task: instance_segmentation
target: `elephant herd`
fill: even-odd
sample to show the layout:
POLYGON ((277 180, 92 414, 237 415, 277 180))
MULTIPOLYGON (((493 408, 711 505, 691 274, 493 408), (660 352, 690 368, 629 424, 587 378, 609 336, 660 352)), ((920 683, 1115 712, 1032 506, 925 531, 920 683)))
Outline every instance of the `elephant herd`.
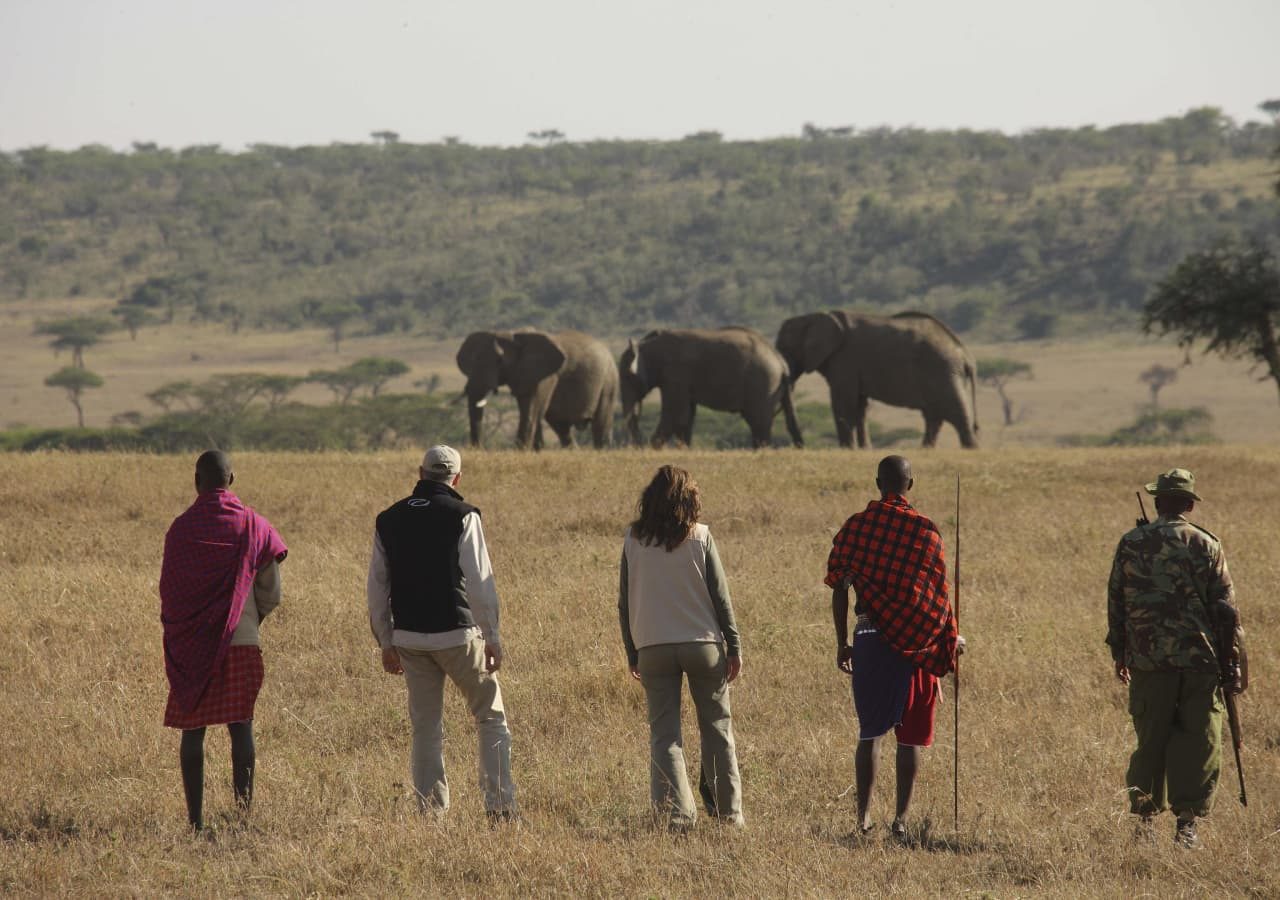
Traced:
POLYGON ((804 314, 784 321, 774 345, 753 329, 734 326, 715 329, 658 329, 629 344, 616 362, 603 342, 575 330, 552 333, 534 330, 472 332, 464 341, 455 360, 465 376, 471 443, 479 446, 487 397, 505 385, 516 398, 519 414, 517 445, 541 450, 543 419, 566 447, 573 444, 573 428, 589 426, 596 449, 612 443, 614 411, 619 402, 629 440, 640 445, 639 421, 642 401, 655 387, 661 394, 661 413, 650 443, 657 448, 671 440, 690 444, 697 406, 740 414, 750 427, 753 447, 770 446, 775 415, 781 410, 793 444, 804 444, 791 397, 794 383, 803 373, 818 371, 827 381, 839 444, 867 447, 866 413, 869 400, 920 410, 925 420, 924 446, 933 446, 943 422, 954 426, 963 447, 977 447, 976 364, 960 340, 944 323, 925 313, 907 312, 885 317, 838 311, 804 314))

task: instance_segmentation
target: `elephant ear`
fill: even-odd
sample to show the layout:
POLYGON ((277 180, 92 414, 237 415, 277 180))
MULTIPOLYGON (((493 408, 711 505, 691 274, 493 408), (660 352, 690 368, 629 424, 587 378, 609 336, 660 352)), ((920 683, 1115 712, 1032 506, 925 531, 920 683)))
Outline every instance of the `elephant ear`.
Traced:
POLYGON ((839 321, 831 313, 814 313, 806 325, 801 346, 801 357, 803 369, 809 371, 817 370, 839 347, 844 337, 844 330, 839 321))
POLYGON ((495 354, 501 356, 501 349, 493 332, 474 332, 465 339, 456 356, 456 362, 460 371, 469 378, 477 374, 485 364, 492 365, 488 360, 493 360, 495 354))
POLYGON ((539 381, 560 371, 567 358, 560 344, 551 336, 544 332, 518 332, 513 335, 515 351, 514 358, 505 360, 505 367, 512 382, 519 381, 531 387, 539 381))

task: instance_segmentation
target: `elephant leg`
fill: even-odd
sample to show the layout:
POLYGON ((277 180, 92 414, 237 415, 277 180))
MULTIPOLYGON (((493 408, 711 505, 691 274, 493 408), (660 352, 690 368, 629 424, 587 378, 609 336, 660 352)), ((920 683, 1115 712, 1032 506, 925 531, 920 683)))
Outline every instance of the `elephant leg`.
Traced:
POLYGON ((592 441, 594 449, 603 449, 612 444, 612 431, 610 417, 598 409, 591 422, 592 441))
POLYGON ((575 442, 573 432, 573 424, 564 422, 549 422, 560 443, 562 448, 571 448, 575 446, 575 442))
POLYGON ((762 416, 757 413, 749 416, 744 414, 743 418, 747 422, 751 435, 753 450, 772 446, 772 416, 762 416))
POLYGON ((688 407, 688 413, 680 437, 685 446, 691 446, 692 442, 693 428, 697 410, 696 403, 691 402, 688 407))
POLYGON ((658 425, 652 443, 655 448, 660 448, 674 435, 677 441, 687 444, 691 441, 692 426, 694 407, 689 401, 686 391, 662 385, 662 406, 658 425))
POLYGON ((962 419, 958 424, 953 421, 952 423, 958 434, 962 447, 969 449, 977 448, 979 444, 971 426, 967 421, 962 419))
POLYGON ((784 376, 782 386, 781 404, 784 414, 784 418, 788 432, 792 439, 793 446, 799 448, 804 446, 803 437, 795 413, 790 384, 784 376))
MULTIPOLYGON (((846 386, 828 381, 831 393, 831 405, 838 442, 841 447, 848 448, 854 447, 855 426, 859 420, 857 393, 846 386)), ((863 445, 860 439, 859 446, 863 445)))
POLYGON ((652 436, 650 440, 650 445, 655 449, 659 449, 663 448, 673 435, 673 427, 672 418, 664 405, 664 409, 660 412, 659 419, 652 436))
POLYGON ((546 415, 555 385, 554 379, 540 383, 538 389, 530 399, 529 418, 529 423, 532 433, 532 444, 535 451, 539 451, 544 448, 543 421, 546 415))
POLYGON ((868 433, 866 423, 868 404, 868 398, 862 396, 857 399, 855 403, 854 421, 857 439, 858 448, 870 448, 871 444, 868 433))
POLYGON ((839 446, 846 448, 852 448, 854 444, 853 429, 850 421, 842 416, 839 412, 834 412, 833 417, 839 446))
POLYGON ((532 415, 531 409, 532 403, 530 397, 526 396, 517 397, 518 412, 517 447, 521 449, 529 449, 533 440, 531 419, 532 415))
POLYGON ((925 428, 922 446, 931 448, 935 446, 937 438, 942 422, 940 418, 926 413, 925 418, 925 428))

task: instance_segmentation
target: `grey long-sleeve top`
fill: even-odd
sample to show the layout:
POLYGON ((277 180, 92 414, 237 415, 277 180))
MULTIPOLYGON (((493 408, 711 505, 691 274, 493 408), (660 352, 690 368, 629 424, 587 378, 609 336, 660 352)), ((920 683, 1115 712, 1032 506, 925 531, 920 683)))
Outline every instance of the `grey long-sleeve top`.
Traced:
POLYGON ((708 526, 697 524, 687 540, 672 550, 643 544, 627 531, 621 559, 618 608, 620 627, 629 665, 633 667, 638 663, 638 650, 647 646, 670 643, 704 642, 725 643, 730 656, 741 656, 741 645, 726 577, 708 526))

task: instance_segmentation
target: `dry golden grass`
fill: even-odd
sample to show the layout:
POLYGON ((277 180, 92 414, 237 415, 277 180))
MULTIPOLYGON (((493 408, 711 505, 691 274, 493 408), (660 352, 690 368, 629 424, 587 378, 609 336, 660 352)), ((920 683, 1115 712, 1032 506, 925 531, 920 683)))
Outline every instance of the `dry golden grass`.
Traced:
MULTIPOLYGON (((1280 889, 1275 645, 1280 622, 1269 592, 1280 579, 1274 540, 1280 455, 1265 449, 917 452, 918 504, 952 537, 954 475, 965 479, 962 630, 971 642, 964 668, 960 831, 951 828, 951 689, 913 808, 922 848, 902 850, 882 838, 854 845, 851 756, 856 732, 846 680, 836 672, 822 564, 834 529, 869 499, 874 453, 816 452, 466 454, 463 492, 482 508, 500 585, 508 656, 503 678, 514 739, 513 759, 526 826, 490 832, 479 807, 472 728, 451 688, 446 723, 454 805, 443 827, 415 815, 407 790, 409 733, 403 684, 380 671, 364 613, 364 582, 373 515, 412 486, 413 453, 367 456, 238 454, 238 489, 277 525, 290 545, 283 607, 262 629, 267 678, 257 709, 258 768, 256 804, 247 825, 233 817, 226 732, 210 730, 205 814, 219 828, 211 841, 185 833, 175 733, 160 726, 165 694, 156 588, 164 528, 191 499, 189 457, 0 455, 0 680, 0 760, 0 892, 51 895, 540 895, 639 896, 904 894, 909 895, 1275 896, 1280 889), (1135 845, 1121 789, 1132 732, 1104 645, 1105 581, 1115 539, 1133 523, 1135 486, 1175 463, 1195 469, 1208 498, 1196 518, 1224 537, 1251 639, 1254 686, 1243 703, 1251 807, 1237 806, 1229 762, 1201 854, 1175 851, 1167 816, 1157 846, 1135 845), (706 514, 725 560, 744 637, 745 673, 733 696, 749 830, 735 835, 703 822, 688 839, 671 838, 647 825, 647 735, 641 689, 627 677, 615 619, 616 569, 621 533, 638 492, 657 464, 686 464, 704 486, 706 514)), ((878 791, 877 819, 890 818, 891 760, 878 791)))

